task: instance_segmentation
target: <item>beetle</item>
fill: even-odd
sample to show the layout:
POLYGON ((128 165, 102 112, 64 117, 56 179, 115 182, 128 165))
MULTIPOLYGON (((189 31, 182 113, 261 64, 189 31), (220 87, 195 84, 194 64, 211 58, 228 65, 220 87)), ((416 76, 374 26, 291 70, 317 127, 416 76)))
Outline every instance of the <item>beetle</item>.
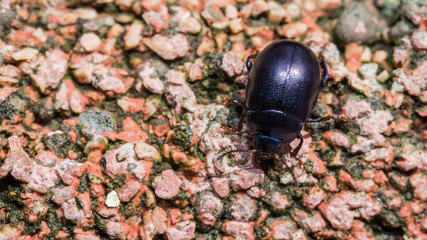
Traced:
POLYGON ((252 152, 256 151, 268 154, 273 154, 276 159, 283 146, 290 143, 297 138, 301 141, 291 154, 298 160, 298 165, 303 165, 297 154, 303 143, 303 138, 301 132, 304 124, 331 120, 346 120, 344 115, 332 115, 317 119, 310 118, 321 90, 327 85, 328 71, 323 57, 319 60, 315 54, 308 46, 293 40, 279 40, 270 44, 258 54, 249 56, 247 60, 248 78, 246 89, 246 102, 239 102, 233 99, 230 103, 244 106, 244 111, 240 118, 236 132, 241 132, 244 123, 246 123, 247 131, 253 138, 253 150, 232 150, 225 153, 240 152, 252 152))

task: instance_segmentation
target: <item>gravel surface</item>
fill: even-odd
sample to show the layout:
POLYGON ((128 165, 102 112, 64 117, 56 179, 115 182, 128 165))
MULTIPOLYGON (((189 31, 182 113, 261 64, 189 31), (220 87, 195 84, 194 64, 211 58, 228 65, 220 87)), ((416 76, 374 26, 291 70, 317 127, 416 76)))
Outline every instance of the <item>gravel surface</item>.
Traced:
POLYGON ((181 0, 177 1, 155 0, 47 0, 23 1, 0 0, 0 240, 70 239, 85 240, 108 239, 224 239, 427 239, 427 8, 423 1, 407 0, 368 1, 306 0, 301 1, 229 0, 181 0), (306 124, 303 129, 304 143, 299 154, 304 163, 303 167, 289 154, 298 144, 299 139, 284 148, 279 162, 271 157, 244 152, 219 156, 228 150, 252 148, 251 135, 227 133, 224 127, 236 127, 243 109, 238 106, 224 104, 229 99, 244 100, 247 80, 246 59, 276 40, 288 38, 307 44, 319 57, 323 55, 329 70, 330 81, 321 93, 311 117, 318 118, 332 114, 345 114, 349 120, 306 124))

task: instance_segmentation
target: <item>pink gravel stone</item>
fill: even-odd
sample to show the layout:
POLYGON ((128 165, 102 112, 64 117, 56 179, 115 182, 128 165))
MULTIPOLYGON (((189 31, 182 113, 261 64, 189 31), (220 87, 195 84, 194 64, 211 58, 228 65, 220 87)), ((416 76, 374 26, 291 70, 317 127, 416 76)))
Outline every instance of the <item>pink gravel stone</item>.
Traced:
POLYGON ((351 119, 360 117, 361 114, 369 114, 373 112, 373 110, 371 108, 369 103, 365 101, 356 99, 349 99, 346 103, 342 108, 342 113, 351 119))
POLYGON ((420 150, 407 150, 409 151, 404 151, 401 155, 402 161, 397 162, 397 166, 402 170, 405 171, 409 171, 414 169, 417 168, 422 171, 427 171, 427 152, 420 150))
POLYGON ((126 239, 128 237, 126 237, 129 231, 129 224, 122 222, 109 221, 105 224, 106 232, 109 236, 122 239, 126 239))
POLYGON ((427 200, 427 176, 426 174, 422 172, 417 172, 419 173, 414 174, 410 177, 410 181, 411 185, 414 189, 414 194, 415 198, 425 201, 427 200))
POLYGON ((146 78, 148 79, 143 79, 143 86, 151 92, 155 94, 162 94, 164 91, 164 85, 162 81, 158 78, 146 78))
POLYGON ((131 181, 133 182, 128 182, 128 183, 118 190, 118 196, 121 202, 129 202, 141 189, 141 185, 140 183, 136 181, 131 181))
POLYGON ((236 53, 232 52, 228 52, 223 55, 222 63, 221 68, 225 71, 229 78, 230 77, 234 77, 239 75, 242 73, 244 66, 244 65, 241 59, 236 53))
POLYGON ((156 177, 153 183, 153 186, 155 190, 155 194, 160 198, 164 199, 168 199, 172 198, 178 194, 180 190, 181 182, 181 181, 175 174, 173 170, 166 170, 162 172, 162 176, 156 177))
POLYGON ((279 239, 288 240, 293 239, 292 236, 293 234, 296 230, 296 225, 293 221, 287 220, 277 220, 272 223, 271 228, 271 235, 272 239, 279 240, 279 239))
POLYGON ((17 180, 29 183, 31 179, 31 174, 33 170, 34 164, 28 155, 22 147, 20 141, 19 137, 15 136, 10 136, 8 139, 10 149, 3 164, 0 168, 0 179, 3 178, 10 172, 13 177, 17 180))
POLYGON ((317 187, 313 187, 310 191, 306 196, 303 201, 304 206, 308 207, 309 209, 313 209, 324 200, 325 200, 326 196, 326 195, 323 190, 317 187))
POLYGON ((184 72, 179 71, 175 70, 170 70, 165 74, 166 82, 169 83, 177 85, 180 85, 185 84, 186 80, 186 76, 184 72))
POLYGON ((59 205, 61 205, 68 200, 76 196, 77 194, 75 187, 69 186, 65 187, 63 186, 59 186, 61 187, 53 188, 53 194, 52 201, 59 205))
POLYGON ((148 46, 152 50, 156 53, 162 58, 166 60, 173 60, 177 58, 184 57, 190 49, 189 43, 184 35, 180 34, 175 35, 170 38, 168 38, 158 34, 156 34, 151 38, 147 38, 143 40, 144 44, 148 46))
POLYGON ((145 100, 144 99, 134 98, 123 97, 123 98, 117 100, 117 105, 125 112, 134 113, 143 111, 143 106, 145 102, 145 100))
POLYGON ((96 34, 92 33, 87 33, 83 34, 79 41, 79 43, 83 50, 87 52, 92 52, 96 50, 100 47, 101 43, 101 41, 99 37, 96 34))
POLYGON ((364 204, 359 210, 361 217, 365 219, 366 220, 370 220, 376 215, 380 213, 382 209, 380 202, 370 199, 368 201, 364 202, 364 204))
POLYGON ((148 180, 151 168, 154 163, 135 159, 137 158, 134 149, 134 144, 130 143, 122 145, 119 149, 107 151, 104 155, 106 162, 106 172, 110 177, 114 179, 118 175, 122 173, 128 174, 132 178, 139 180, 143 179, 148 180))
POLYGON ((310 232, 318 232, 324 229, 326 226, 325 220, 322 217, 320 213, 316 211, 312 216, 303 211, 296 211, 295 214, 295 221, 299 223, 303 228, 308 230, 310 232))
POLYGON ((290 204, 288 200, 287 199, 286 195, 282 194, 281 194, 278 192, 273 192, 271 196, 271 203, 273 207, 274 211, 281 212, 283 212, 290 204))
POLYGON ((422 29, 417 29, 419 30, 414 31, 411 38, 412 43, 415 48, 421 50, 427 50, 427 31, 422 29))
POLYGON ((253 226, 252 224, 247 222, 231 221, 227 221, 222 225, 221 230, 228 235, 229 235, 236 239, 254 240, 254 231, 253 226))
POLYGON ((167 231, 166 234, 167 238, 171 240, 190 240, 195 238, 196 223, 193 221, 186 220, 179 223, 175 225, 170 226, 167 231))
POLYGON ((16 88, 6 87, 8 86, 1 88, 0 91, 0 104, 5 100, 7 99, 9 95, 17 90, 16 88))
POLYGON ((195 208, 197 215, 197 219, 205 226, 214 226, 218 216, 222 213, 223 209, 223 204, 220 199, 212 194, 207 193, 202 195, 198 196, 195 201, 195 208))
POLYGON ((37 192, 42 193, 46 193, 59 182, 59 178, 57 174, 57 171, 53 168, 40 166, 40 165, 35 164, 32 173, 30 177, 30 183, 26 186, 30 189, 37 192))
POLYGON ((222 198, 224 198, 228 196, 229 194, 229 181, 225 178, 213 178, 211 182, 213 188, 216 193, 217 194, 222 198))
POLYGON ((113 69, 105 69, 101 71, 98 71, 94 73, 95 77, 92 82, 93 86, 94 86, 104 91, 112 91, 116 93, 123 93, 127 90, 122 79, 118 77, 121 75, 122 71, 116 71, 113 69))
POLYGON ((17 61, 23 61, 30 60, 35 57, 38 53, 39 52, 38 50, 33 48, 27 48, 29 47, 25 48, 24 48, 12 54, 12 58, 17 61))
POLYGON ((388 128, 388 122, 392 120, 393 118, 390 112, 386 111, 376 111, 376 112, 370 115, 367 118, 361 119, 360 126, 361 134, 366 135, 372 135, 385 132, 388 128))
POLYGON ((255 215, 257 208, 257 207, 254 200, 249 197, 248 195, 238 193, 234 199, 233 198, 232 204, 229 210, 231 215, 235 220, 248 221, 255 215))
POLYGON ((135 48, 139 45, 142 40, 142 38, 143 24, 139 21, 134 21, 127 29, 126 35, 124 36, 125 50, 127 50, 135 48))
POLYGON ((88 218, 92 217, 92 213, 91 206, 92 204, 90 196, 88 192, 87 192, 80 194, 77 198, 84 213, 87 218, 88 218))
POLYGON ((173 84, 169 84, 167 88, 167 92, 168 94, 166 98, 167 98, 168 102, 171 102, 173 106, 174 106, 178 113, 182 112, 182 108, 186 109, 191 112, 195 112, 197 104, 196 99, 196 98, 191 88, 186 84, 177 85, 173 84))
POLYGON ((322 203, 319 207, 319 208, 322 213, 328 220, 331 224, 334 229, 341 230, 349 230, 353 221, 354 216, 352 212, 348 209, 348 207, 342 200, 338 199, 334 200, 327 204, 322 203))
POLYGON ((68 200, 61 205, 61 209, 62 209, 64 217, 69 220, 76 221, 81 221, 86 218, 85 217, 83 210, 79 209, 77 205, 77 202, 73 198, 68 200))
POLYGON ((262 170, 258 169, 240 169, 235 171, 230 174, 229 178, 231 182, 233 190, 237 191, 240 190, 244 189, 248 189, 257 184, 261 184, 264 180, 264 173, 262 170))
POLYGON ((135 148, 134 149, 136 154, 140 160, 149 161, 156 161, 160 159, 161 158, 160 154, 156 148, 144 142, 138 142, 135 146, 135 148))
POLYGON ((60 82, 67 72, 68 66, 69 55, 64 52, 56 49, 46 53, 46 57, 42 59, 42 60, 39 66, 36 74, 31 74, 31 77, 35 85, 39 88, 42 93, 44 93, 49 89, 56 89, 60 82))
POLYGON ((343 133, 339 132, 327 132, 323 134, 323 138, 329 143, 336 147, 343 147, 348 148, 350 145, 348 138, 343 133))

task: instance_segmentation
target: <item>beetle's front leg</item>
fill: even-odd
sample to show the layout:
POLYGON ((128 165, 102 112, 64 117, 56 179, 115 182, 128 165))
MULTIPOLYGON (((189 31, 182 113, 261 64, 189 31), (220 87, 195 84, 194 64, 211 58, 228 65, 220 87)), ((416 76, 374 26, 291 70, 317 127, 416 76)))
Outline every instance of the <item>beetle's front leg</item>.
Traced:
POLYGON ((344 115, 329 115, 331 116, 326 116, 319 119, 309 119, 305 122, 306 124, 309 123, 322 122, 330 120, 339 121, 346 121, 347 119, 348 118, 344 115))
POLYGON ((246 65, 248 72, 250 72, 256 58, 258 54, 253 54, 249 56, 248 56, 247 60, 246 65))
POLYGON ((299 133, 298 137, 297 137, 300 141, 298 145, 294 150, 292 153, 292 155, 298 162, 298 167, 302 168, 303 170, 304 171, 305 171, 305 167, 301 159, 298 155, 298 153, 301 148, 303 144, 303 138, 301 133, 299 133))
POLYGON ((228 99, 230 100, 226 100, 222 103, 225 105, 234 105, 242 107, 246 106, 245 105, 245 101, 243 101, 235 99, 228 99))
POLYGON ((243 128, 243 122, 245 121, 246 113, 245 111, 241 116, 238 123, 237 127, 232 127, 222 126, 221 128, 225 131, 231 133, 237 133, 241 132, 241 131, 243 128))

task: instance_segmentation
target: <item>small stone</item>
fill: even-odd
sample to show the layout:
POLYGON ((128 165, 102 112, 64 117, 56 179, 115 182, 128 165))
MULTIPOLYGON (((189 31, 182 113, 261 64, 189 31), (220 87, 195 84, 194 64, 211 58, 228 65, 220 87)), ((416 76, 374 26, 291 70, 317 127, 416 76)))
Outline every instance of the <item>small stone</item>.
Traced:
POLYGON ((120 201, 116 192, 117 191, 112 191, 109 193, 108 194, 105 202, 106 206, 107 206, 111 208, 119 207, 120 205, 120 201))
POLYGON ((252 12, 252 16, 255 17, 256 17, 264 12, 268 11, 268 6, 266 2, 262 0, 258 0, 253 3, 252 12))
POLYGON ((234 19, 230 21, 229 22, 229 27, 232 33, 235 34, 236 34, 242 31, 243 29, 243 23, 241 18, 238 18, 234 19))
POLYGON ((181 20, 177 29, 179 32, 186 33, 196 34, 200 32, 201 30, 201 26, 200 22, 196 19, 192 17, 189 17, 191 18, 181 20))
POLYGON ((95 110, 91 110, 80 114, 80 115, 78 119, 78 124, 84 129, 88 131, 93 131, 99 134, 103 134, 105 132, 110 132, 115 131, 115 127, 116 123, 112 114, 105 111, 95 110))
POLYGON ((308 25, 303 22, 299 21, 298 22, 294 22, 283 25, 283 27, 282 28, 278 30, 279 35, 284 36, 284 37, 293 39, 304 34, 308 29, 308 25))
POLYGON ((326 196, 326 195, 323 190, 317 187, 313 187, 304 199, 303 204, 310 209, 313 209, 324 200, 325 200, 326 196))
POLYGON ((157 177, 154 179, 153 186, 155 190, 155 194, 160 198, 164 199, 168 199, 172 198, 178 194, 180 190, 181 182, 181 181, 175 174, 173 170, 166 170, 162 172, 162 176, 157 177))
POLYGON ((337 200, 334 200, 328 204, 321 204, 319 207, 322 213, 328 220, 331 224, 334 229, 341 230, 349 230, 353 221, 354 216, 352 212, 349 210, 347 205, 345 205, 343 201, 339 199, 335 199, 337 200))
POLYGON ((257 208, 257 207, 254 200, 249 197, 248 195, 239 193, 236 196, 232 201, 232 203, 229 209, 231 216, 236 220, 244 221, 248 221, 255 215, 257 208))
POLYGON ((416 31, 412 34, 411 40, 413 45, 416 49, 423 50, 427 50, 427 31, 425 30, 420 29, 416 31))
POLYGON ((83 50, 87 52, 92 52, 96 50, 100 47, 101 43, 101 41, 99 37, 94 33, 85 33, 80 39, 79 43, 83 50))
POLYGON ((146 143, 142 142, 138 142, 135 146, 134 151, 135 149, 136 154, 140 160, 149 161, 156 161, 160 159, 160 154, 156 148, 146 143))
POLYGON ((125 49, 127 50, 135 48, 139 45, 142 40, 142 38, 143 24, 139 21, 134 21, 130 27, 128 27, 126 35, 124 37, 125 49))
POLYGON ((327 132, 323 134, 323 138, 329 143, 336 147, 340 147, 349 148, 350 144, 349 140, 347 137, 347 136, 340 132, 327 132))
POLYGON ((228 196, 229 194, 229 181, 225 178, 214 178, 211 183, 215 192, 222 198, 224 198, 228 196))
POLYGON ((37 49, 29 48, 24 48, 16 52, 15 51, 12 55, 12 58, 17 61, 23 61, 30 60, 36 56, 39 51, 37 49))
POLYGON ((378 64, 376 63, 365 63, 367 64, 363 64, 358 70, 360 74, 363 78, 375 78, 378 70, 378 64))
POLYGON ((221 64, 221 69, 223 69, 229 77, 234 77, 241 74, 243 70, 244 66, 243 62, 242 61, 238 55, 233 52, 228 52, 223 55, 222 66, 221 64))
POLYGON ((362 2, 352 2, 342 13, 337 23, 335 28, 335 32, 339 40, 345 43, 355 42, 360 43, 371 43, 377 40, 379 40, 381 31, 384 27, 384 23, 380 21, 378 13, 373 11, 366 3, 362 2))
POLYGON ((286 5, 286 12, 289 14, 285 17, 287 18, 286 20, 290 22, 295 19, 299 18, 301 15, 301 11, 299 7, 296 3, 290 3, 286 5))
POLYGON ((184 57, 190 49, 190 46, 185 35, 179 34, 174 35, 170 38, 157 34, 151 38, 147 38, 143 40, 144 44, 148 46, 152 50, 162 58, 166 60, 173 60, 177 58, 184 57))
POLYGON ((143 85, 146 89, 155 94, 162 94, 164 91, 164 85, 162 81, 158 78, 144 78, 143 81, 143 85))
POLYGON ((165 74, 166 82, 169 83, 175 84, 177 85, 181 85, 185 83, 186 79, 185 73, 180 71, 174 70, 170 70, 165 74))
POLYGON ((415 174, 414 174, 410 177, 410 181, 411 185, 414 189, 414 194, 415 198, 425 201, 427 200, 427 174, 424 172, 419 172, 415 174))
POLYGON ((236 239, 254 240, 254 230, 252 224, 248 222, 236 221, 227 221, 222 225, 221 230, 228 235, 232 236, 235 240, 236 239))
POLYGON ((267 4, 269 9, 268 14, 268 18, 271 24, 277 24, 281 23, 286 14, 286 12, 282 5, 274 1, 269 1, 267 4))
POLYGON ((234 19, 238 17, 238 11, 236 7, 237 6, 231 5, 227 5, 225 9, 225 16, 230 19, 234 19))
POLYGON ((385 70, 383 71, 379 74, 377 75, 376 80, 380 83, 385 83, 390 77, 390 73, 389 75, 388 71, 385 70))
POLYGON ((217 218, 222 213, 223 209, 223 204, 220 199, 215 196, 212 193, 208 192, 198 196, 195 201, 194 207, 196 212, 197 218, 204 226, 214 226, 217 218))

